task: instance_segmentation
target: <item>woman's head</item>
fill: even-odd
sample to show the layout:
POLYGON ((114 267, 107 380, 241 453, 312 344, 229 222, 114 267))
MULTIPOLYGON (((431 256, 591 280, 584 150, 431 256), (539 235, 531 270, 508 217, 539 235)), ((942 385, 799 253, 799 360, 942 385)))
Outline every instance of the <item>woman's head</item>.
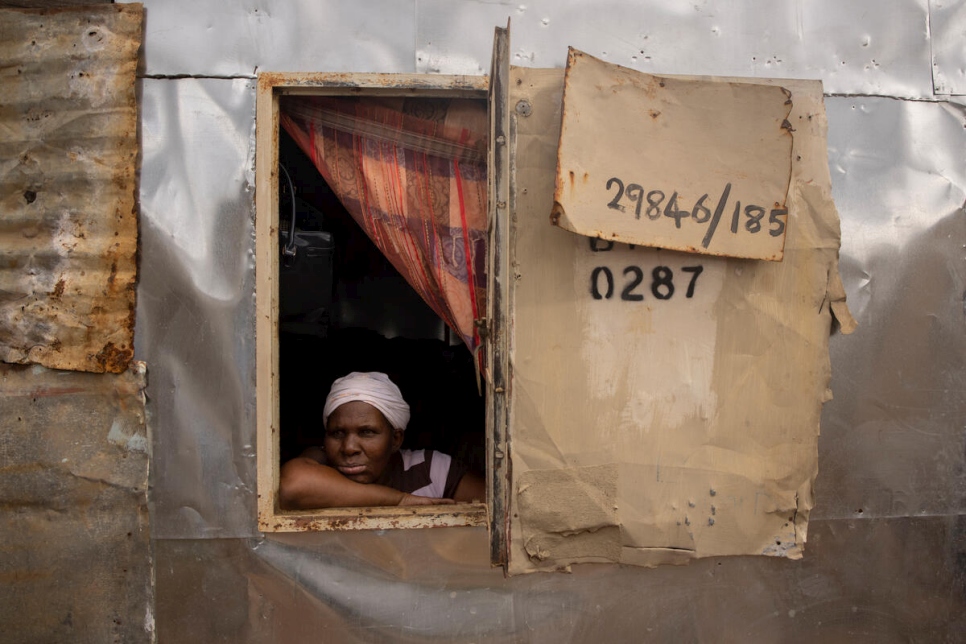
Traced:
POLYGON ((327 463, 351 480, 361 483, 376 482, 384 472, 392 454, 400 448, 409 418, 409 408, 395 384, 384 374, 376 372, 367 373, 353 372, 347 376, 336 380, 327 398, 323 412, 325 435, 323 442, 327 463))
POLYGON ((335 380, 326 399, 323 414, 323 423, 327 425, 328 418, 338 407, 352 401, 366 402, 380 411, 393 428, 404 431, 410 419, 410 408, 403 398, 400 390, 389 378, 386 374, 379 372, 354 372, 335 380))

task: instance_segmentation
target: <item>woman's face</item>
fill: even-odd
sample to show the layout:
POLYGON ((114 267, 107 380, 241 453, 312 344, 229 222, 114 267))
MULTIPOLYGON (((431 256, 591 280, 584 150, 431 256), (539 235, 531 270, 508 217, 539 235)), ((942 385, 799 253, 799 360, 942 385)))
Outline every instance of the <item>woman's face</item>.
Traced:
POLYGON ((394 429, 376 408, 364 402, 353 401, 340 406, 329 416, 323 444, 327 465, 334 468, 351 480, 361 483, 373 483, 379 479, 389 462, 392 453, 398 450, 403 441, 403 431, 394 429))

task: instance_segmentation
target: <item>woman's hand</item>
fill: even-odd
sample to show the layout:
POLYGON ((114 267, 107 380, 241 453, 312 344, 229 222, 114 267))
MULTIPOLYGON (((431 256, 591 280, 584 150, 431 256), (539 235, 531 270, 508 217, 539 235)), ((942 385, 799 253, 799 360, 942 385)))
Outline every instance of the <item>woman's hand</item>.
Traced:
POLYGON ((456 502, 452 499, 440 498, 433 498, 413 495, 404 493, 397 505, 402 506, 433 505, 446 505, 453 504, 456 502))

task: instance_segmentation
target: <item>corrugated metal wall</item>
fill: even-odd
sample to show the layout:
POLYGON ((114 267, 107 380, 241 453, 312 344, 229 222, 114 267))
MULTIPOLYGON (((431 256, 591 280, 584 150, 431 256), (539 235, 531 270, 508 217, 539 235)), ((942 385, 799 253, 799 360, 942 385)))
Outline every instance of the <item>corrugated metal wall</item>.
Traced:
POLYGON ((145 77, 142 84, 141 277, 138 293, 136 356, 149 365, 148 407, 153 438, 151 527, 156 549, 158 637, 169 642, 448 640, 541 641, 631 640, 722 641, 957 640, 966 632, 966 482, 963 311, 966 177, 966 111, 963 40, 966 3, 937 0, 642 2, 386 0, 222 3, 214 0, 183 2, 147 1, 145 77), (254 73, 261 70, 483 73, 488 67, 493 28, 511 18, 514 65, 562 67, 568 44, 615 63, 653 72, 819 78, 825 83, 833 190, 842 221, 842 273, 859 331, 832 340, 833 400, 824 409, 816 499, 804 561, 757 558, 706 559, 686 567, 645 570, 586 565, 566 574, 505 578, 487 565, 487 537, 483 528, 261 536, 255 531, 253 196, 254 73))
POLYGON ((0 10, 0 358, 0 370, 0 638, 5 642, 55 642, 151 641, 154 633, 153 573, 148 510, 149 441, 145 420, 145 364, 132 363, 136 281, 138 124, 136 80, 143 16, 140 6, 103 4, 74 10, 24 11, 0 10))

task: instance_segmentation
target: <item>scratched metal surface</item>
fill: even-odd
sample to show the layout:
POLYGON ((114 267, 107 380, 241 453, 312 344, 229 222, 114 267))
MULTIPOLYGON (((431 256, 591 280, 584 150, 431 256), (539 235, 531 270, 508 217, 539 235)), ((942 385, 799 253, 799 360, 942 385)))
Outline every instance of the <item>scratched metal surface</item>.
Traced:
POLYGON ((104 5, 71 12, 0 9, 0 85, 0 244, 4 259, 0 266, 0 360, 15 363, 37 363, 54 368, 101 372, 122 372, 131 360, 137 248, 137 113, 135 81, 142 22, 141 7, 104 5))
POLYGON ((576 566, 574 573, 506 579, 486 565, 486 532, 478 528, 288 536, 259 541, 254 531, 254 379, 252 229, 253 88, 246 79, 172 79, 143 81, 142 265, 135 353, 150 363, 149 406, 154 451, 153 527, 157 560, 157 616, 160 641, 300 641, 310 636, 335 641, 581 641, 635 637, 691 641, 953 641, 966 629, 966 547, 963 542, 966 483, 963 317, 966 169, 963 108, 934 97, 925 0, 847 3, 683 4, 674 9, 657 2, 598 4, 457 2, 421 1, 385 4, 377 17, 306 9, 302 21, 267 13, 256 21, 252 6, 196 2, 189 20, 179 3, 148 1, 148 74, 250 74, 255 65, 285 69, 470 72, 488 70, 493 27, 513 16, 512 47, 518 65, 562 66, 568 43, 645 71, 818 77, 832 94, 878 94, 874 97, 828 97, 829 153, 835 198, 842 217, 842 274, 859 328, 853 336, 832 338, 833 393, 823 418, 815 507, 804 559, 795 563, 757 558, 712 559, 681 568, 631 570, 613 566, 576 566), (339 39, 383 40, 381 47, 334 48, 306 40, 313 22, 339 39), (220 40, 206 35, 208 28, 233 37, 220 40))
POLYGON ((0 365, 0 600, 0 642, 151 642, 153 629, 153 581, 147 507, 148 443, 144 414, 145 365, 134 362, 129 370, 117 375, 50 370, 38 366, 0 365))

